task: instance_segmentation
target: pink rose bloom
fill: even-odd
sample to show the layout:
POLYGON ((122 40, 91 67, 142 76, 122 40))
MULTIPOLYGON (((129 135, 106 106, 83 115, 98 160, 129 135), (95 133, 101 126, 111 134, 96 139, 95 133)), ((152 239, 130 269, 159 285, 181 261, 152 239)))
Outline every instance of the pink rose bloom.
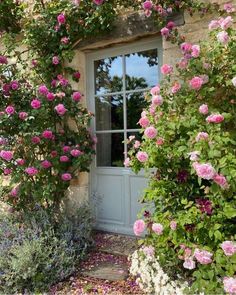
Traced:
POLYGON ((36 99, 35 99, 31 101, 31 107, 34 109, 39 109, 41 107, 41 103, 40 100, 36 99))
POLYGON ((208 109, 208 105, 207 104, 203 104, 199 107, 199 111, 200 113, 205 115, 208 114, 209 110, 208 109))
POLYGON ((219 27, 219 23, 218 20, 212 20, 209 24, 208 28, 211 30, 216 29, 219 27))
POLYGON ((38 89, 39 94, 44 95, 46 96, 48 93, 48 87, 47 89, 46 85, 40 85, 38 89))
POLYGON ((196 249, 194 253, 194 256, 198 262, 205 265, 208 264, 212 263, 212 258, 213 254, 205 250, 202 250, 196 249))
POLYGON ((38 169, 34 167, 29 167, 25 169, 25 171, 28 175, 33 176, 37 174, 38 173, 38 169))
POLYGON ((4 160, 9 162, 10 161, 13 159, 13 152, 4 150, 1 150, 0 155, 0 157, 4 160))
POLYGON ((160 87, 158 84, 157 86, 153 87, 150 92, 153 96, 156 95, 160 94, 160 87))
POLYGON ((157 130, 152 126, 146 128, 144 133, 146 137, 150 139, 154 139, 157 135, 157 130))
POLYGON ((64 155, 60 157, 60 162, 68 162, 69 161, 69 157, 65 155, 64 155))
POLYGON ((6 145, 7 141, 5 138, 1 137, 0 138, 0 145, 6 145))
POLYGON ((145 246, 141 248, 145 255, 149 256, 154 257, 155 251, 155 250, 153 246, 145 246))
POLYGON ((225 45, 226 44, 229 42, 229 36, 227 32, 226 31, 222 31, 223 32, 219 32, 217 35, 217 40, 221 43, 225 45))
POLYGON ((34 59, 31 61, 32 66, 35 67, 38 65, 38 61, 34 59))
POLYGON ((17 165, 22 166, 25 164, 25 160, 23 159, 17 159, 16 161, 17 165))
POLYGON ((13 115, 15 112, 15 108, 12 106, 7 106, 5 110, 5 112, 9 115, 13 115))
POLYGON ((125 159, 124 164, 125 167, 130 167, 130 158, 129 157, 125 159))
POLYGON ((224 119, 223 115, 217 114, 213 114, 209 116, 206 118, 206 121, 209 123, 216 123, 216 124, 220 123, 224 121, 224 119))
POLYGON ((19 87, 19 85, 18 81, 14 80, 16 81, 12 81, 10 84, 10 85, 12 89, 13 90, 17 90, 19 87))
POLYGON ((70 181, 72 179, 72 175, 69 173, 65 173, 61 175, 61 179, 64 181, 70 181))
POLYGON ((138 236, 140 236, 144 231, 146 227, 145 222, 143 220, 139 219, 140 220, 136 220, 133 226, 133 230, 135 235, 138 236))
POLYGON ((196 58, 199 57, 200 53, 200 46, 198 45, 193 45, 192 48, 192 52, 191 53, 192 57, 196 58))
POLYGON ((181 58, 178 64, 178 67, 183 70, 184 69, 186 69, 188 65, 188 60, 185 58, 181 58))
POLYGON ((190 87, 195 90, 200 90, 203 84, 203 79, 201 77, 197 77, 197 76, 193 78, 189 81, 189 83, 190 87))
POLYGON ((195 140, 198 142, 198 141, 203 140, 208 140, 209 136, 208 133, 204 132, 199 132, 197 135, 195 140))
POLYGON ((80 71, 79 73, 78 71, 73 74, 74 79, 79 80, 81 76, 80 71))
POLYGON ((234 242, 230 241, 226 241, 221 244, 221 248, 223 249, 225 255, 227 256, 231 256, 235 254, 236 252, 236 244, 234 242))
POLYGON ((194 162, 193 167, 196 171, 197 175, 201 178, 209 180, 214 178, 215 174, 215 171, 211 164, 207 163, 208 164, 203 164, 195 163, 194 162))
POLYGON ((53 150, 55 151, 52 151, 50 154, 52 158, 53 156, 53 158, 57 156, 57 151, 53 150))
POLYGON ((162 224, 158 223, 153 223, 152 228, 152 229, 156 234, 161 235, 163 232, 163 228, 162 224))
POLYGON ((160 138, 157 139, 156 144, 156 145, 160 146, 164 144, 164 139, 160 137, 160 138))
POLYGON ((163 104, 163 99, 161 95, 156 95, 152 97, 152 104, 156 106, 159 106, 163 104))
POLYGON ((55 97, 54 93, 50 92, 48 92, 47 95, 47 99, 48 101, 52 101, 56 98, 55 97))
POLYGON ((181 49, 183 53, 190 53, 192 49, 192 44, 187 42, 185 42, 180 45, 180 49, 181 49))
POLYGON ((171 89, 172 94, 174 94, 178 92, 181 88, 181 84, 177 82, 176 81, 174 85, 171 89))
POLYGON ((62 150, 64 151, 62 152, 66 152, 65 153, 70 151, 70 146, 63 146, 62 150))
POLYGON ((167 24, 167 28, 170 30, 171 30, 176 26, 175 22, 171 21, 170 20, 167 24))
POLYGON ((0 64, 8 64, 7 57, 5 56, 0 55, 0 64))
POLYGON ((139 148, 141 144, 140 141, 136 140, 134 144, 134 148, 137 149, 139 148))
POLYGON ((63 24, 65 24, 66 20, 66 18, 64 14, 62 13, 57 16, 57 20, 60 25, 63 24))
POLYGON ((176 230, 177 226, 177 222, 175 221, 171 221, 170 223, 170 227, 172 230, 176 230))
POLYGON ((144 10, 151 10, 153 6, 153 5, 152 1, 147 0, 147 1, 144 2, 143 5, 142 4, 144 10))
POLYGON ((5 168, 3 171, 4 175, 10 175, 12 173, 12 169, 8 168, 5 168))
POLYGON ((235 11, 234 7, 233 9, 233 4, 231 3, 228 3, 224 4, 224 9, 227 13, 231 13, 235 11))
POLYGON ((227 189, 229 186, 227 180, 228 179, 224 178, 226 177, 220 174, 216 174, 213 179, 213 181, 219 185, 220 186, 222 187, 220 188, 227 189))
POLYGON ((105 1, 103 0, 93 0, 94 4, 99 5, 100 5, 105 1))
POLYGON ((230 16, 229 16, 224 19, 223 20, 220 24, 221 28, 224 30, 225 30, 232 26, 233 22, 233 18, 230 16))
POLYGON ((17 187, 15 187, 11 190, 10 194, 12 197, 16 197, 17 196, 19 192, 19 188, 17 187))
POLYGON ((160 32, 161 32, 161 35, 166 37, 169 36, 170 32, 170 31, 167 27, 163 27, 165 28, 162 28, 160 32))
POLYGON ((54 56, 52 59, 52 63, 55 65, 58 65, 60 61, 59 62, 59 57, 58 56, 54 56))
POLYGON ((21 120, 25 120, 28 116, 28 113, 24 112, 19 112, 19 115, 18 115, 21 120))
POLYGON ((142 128, 146 128, 150 123, 149 119, 146 117, 141 117, 138 123, 142 128))
POLYGON ((229 295, 233 294, 236 294, 236 278, 234 277, 224 277, 223 281, 224 287, 225 292, 231 294, 229 295))
POLYGON ((187 269, 191 270, 196 268, 196 264, 192 257, 185 259, 184 264, 183 262, 183 267, 187 269))
POLYGON ((67 110, 64 106, 63 104, 59 104, 54 108, 57 113, 59 116, 63 116, 67 111, 67 110))
POLYGON ((50 168, 52 165, 52 163, 50 161, 46 160, 45 160, 41 162, 41 166, 46 169, 50 168))
POLYGON ((145 152, 139 151, 136 156, 136 157, 139 161, 143 163, 147 161, 148 159, 148 154, 145 152))
POLYGON ((187 154, 190 156, 190 160, 193 161, 198 161, 200 153, 199 151, 194 151, 187 154))
POLYGON ((236 78, 235 76, 232 80, 232 83, 235 88, 236 86, 236 78))
POLYGON ((165 64, 161 67, 161 73, 164 75, 168 75, 172 73, 173 71, 173 67, 171 65, 165 64))
POLYGON ((61 43, 66 45, 67 44, 69 43, 69 38, 67 37, 62 37, 61 39, 61 43))
POLYGON ((54 135, 53 137, 53 132, 50 130, 45 130, 44 132, 43 130, 42 136, 43 138, 48 139, 53 139, 54 135))
POLYGON ((31 140, 32 142, 32 143, 36 144, 40 143, 41 139, 40 141, 40 137, 36 136, 34 136, 34 138, 33 136, 31 140))
POLYGON ((78 92, 74 92, 72 95, 72 99, 76 102, 80 101, 82 97, 81 93, 77 91, 78 92))
POLYGON ((77 157, 83 154, 80 150, 76 149, 72 149, 70 153, 73 157, 77 157))

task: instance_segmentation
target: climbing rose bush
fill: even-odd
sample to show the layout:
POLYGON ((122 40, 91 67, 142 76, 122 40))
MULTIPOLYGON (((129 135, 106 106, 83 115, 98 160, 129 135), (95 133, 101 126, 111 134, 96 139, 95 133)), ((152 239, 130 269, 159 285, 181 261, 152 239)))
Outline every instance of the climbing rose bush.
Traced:
MULTIPOLYGON (((139 236, 145 234, 144 247, 154 247, 157 261, 169 276, 175 277, 176 273, 189 283, 190 290, 185 289, 192 294, 203 292, 207 294, 236 294, 236 245, 235 241, 236 233, 236 157, 235 153, 236 145, 236 123, 235 118, 236 94, 236 67, 235 63, 236 41, 236 31, 232 26, 233 20, 232 16, 228 15, 209 22, 209 40, 200 44, 182 43, 180 46, 183 56, 174 69, 171 65, 163 65, 161 69, 164 78, 161 84, 153 88, 147 98, 149 106, 141 115, 139 123, 143 133, 142 142, 137 144, 136 138, 132 139, 129 157, 125 162, 126 166, 130 166, 136 172, 143 168, 148 169, 153 168, 149 183, 142 200, 146 204, 139 219, 134 223, 134 233, 139 236)), ((226 11, 232 13, 233 6, 226 6, 226 11)))

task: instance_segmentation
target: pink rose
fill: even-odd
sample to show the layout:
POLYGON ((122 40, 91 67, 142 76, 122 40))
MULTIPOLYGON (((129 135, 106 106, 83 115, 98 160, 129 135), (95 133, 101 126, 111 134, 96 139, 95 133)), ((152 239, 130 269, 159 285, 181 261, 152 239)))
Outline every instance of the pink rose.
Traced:
POLYGON ((170 20, 167 24, 167 28, 170 30, 172 30, 175 26, 176 28, 176 26, 175 22, 171 21, 170 20))
POLYGON ((230 241, 226 241, 221 244, 221 248, 223 249, 225 255, 227 256, 231 256, 235 254, 236 252, 236 244, 234 242, 230 241))
POLYGON ((34 167, 29 167, 25 169, 25 171, 28 175, 33 176, 37 174, 38 173, 38 169, 34 167))
POLYGON ((58 154, 57 151, 53 150, 55 151, 51 151, 50 156, 51 154, 51 157, 55 158, 57 155, 58 154))
POLYGON ((3 171, 4 175, 10 175, 12 173, 12 169, 8 168, 5 168, 3 171))
POLYGON ((39 109, 41 107, 41 103, 40 100, 36 99, 35 99, 31 101, 31 107, 34 109, 39 109))
POLYGON ((73 78, 76 80, 79 80, 81 76, 80 72, 76 71, 78 72, 76 72, 73 74, 73 78))
POLYGON ((173 67, 171 65, 165 64, 161 67, 161 73, 164 75, 170 75, 173 71, 173 67))
POLYGON ((17 197, 17 196, 19 192, 19 187, 15 187, 11 190, 10 195, 13 197, 17 197))
POLYGON ((233 18, 230 16, 227 17, 221 21, 220 25, 223 30, 225 30, 232 26, 233 22, 233 18))
POLYGON ((142 4, 144 10, 151 10, 153 6, 153 5, 152 1, 147 0, 147 1, 144 2, 143 5, 142 4))
POLYGON ((142 128, 146 128, 150 123, 149 119, 146 117, 141 117, 138 123, 142 128))
POLYGON ((217 114, 213 114, 209 116, 206 118, 206 121, 209 123, 216 123, 216 124, 220 123, 224 121, 224 119, 223 115, 217 114))
POLYGON ((105 1, 103 0, 93 0, 94 4, 99 5, 100 5, 105 1))
POLYGON ((5 56, 0 55, 0 64, 8 64, 7 57, 5 56))
POLYGON ((185 42, 180 45, 180 49, 181 49, 183 53, 190 53, 192 49, 192 44, 187 42, 185 42))
POLYGON ((163 231, 163 227, 162 224, 158 223, 153 223, 152 225, 152 229, 156 234, 161 235, 163 231))
POLYGON ((215 171, 211 164, 207 163, 208 164, 203 164, 195 163, 194 162, 193 167, 196 171, 197 175, 201 178, 209 180, 214 178, 215 174, 215 171))
POLYGON ((222 187, 220 188, 227 189, 229 186, 227 180, 224 176, 220 174, 216 174, 213 178, 213 181, 219 185, 220 186, 222 187))
POLYGON ((0 157, 4 160, 9 162, 10 161, 13 159, 13 152, 4 150, 1 150, 0 155, 0 157))
POLYGON ((72 175, 69 173, 65 173, 61 175, 61 179, 64 181, 70 181, 72 179, 72 175))
POLYGON ((146 246, 141 248, 145 255, 149 256, 154 257, 155 251, 155 250, 153 246, 146 246))
POLYGON ((72 99, 76 102, 80 101, 82 97, 81 93, 79 92, 74 92, 72 95, 72 99))
POLYGON ((67 110, 64 106, 63 104, 59 104, 54 108, 57 113, 59 116, 63 116, 67 111, 67 110))
POLYGON ((19 115, 18 115, 21 120, 25 120, 28 116, 28 113, 24 112, 19 112, 19 115))
POLYGON ((139 148, 141 144, 140 141, 136 140, 134 144, 134 148, 137 149, 139 148))
POLYGON ((25 160, 23 159, 17 159, 16 161, 17 165, 22 166, 25 164, 25 160))
POLYGON ((176 230, 177 226, 177 222, 173 220, 173 221, 170 222, 170 227, 172 230, 176 230))
POLYGON ((209 110, 208 109, 208 105, 207 104, 203 104, 199 107, 199 111, 200 113, 205 115, 208 114, 209 110))
POLYGON ((15 108, 12 106, 7 106, 5 110, 5 112, 9 115, 13 115, 15 112, 15 108))
POLYGON ((232 3, 228 3, 224 4, 224 9, 227 13, 231 13, 235 11, 235 10, 232 3))
POLYGON ((230 294, 231 295, 236 294, 236 278, 234 277, 224 277, 223 281, 224 287, 225 292, 230 294))
POLYGON ((161 95, 156 95, 152 97, 152 104, 156 106, 159 106, 163 104, 163 99, 161 95))
POLYGON ((158 146, 160 146, 164 144, 164 139, 160 137, 160 138, 157 139, 156 144, 158 146))
POLYGON ((196 268, 196 264, 192 257, 185 259, 184 264, 183 262, 183 267, 187 269, 191 270, 196 268))
POLYGON ((130 167, 130 159, 131 158, 127 157, 124 162, 124 166, 126 167, 130 167))
POLYGON ((147 161, 148 159, 148 154, 145 152, 139 151, 136 156, 139 161, 143 163, 147 161))
POLYGON ((189 81, 189 83, 190 87, 195 90, 200 90, 203 84, 203 79, 201 77, 197 77, 197 76, 193 78, 189 81))
POLYGON ((146 227, 145 222, 143 220, 139 219, 140 220, 136 220, 133 226, 133 230, 135 235, 138 236, 140 236, 144 231, 146 227))
POLYGON ((57 16, 57 20, 60 25, 63 24, 65 24, 66 20, 66 18, 64 14, 62 13, 57 16))
POLYGON ((157 130, 152 126, 146 128, 144 133, 146 137, 150 139, 154 139, 157 135, 157 130))
POLYGON ((54 135, 53 137, 53 132, 50 130, 45 130, 44 132, 43 130, 42 136, 43 138, 48 139, 53 139, 54 135))
POLYGON ((19 88, 19 84, 18 81, 14 80, 16 81, 12 81, 10 84, 12 90, 17 90, 19 88))
POLYGON ((69 43, 69 38, 67 37, 62 37, 61 39, 61 43, 66 45, 67 44, 69 43))
POLYGON ((48 101, 52 101, 56 98, 55 97, 54 93, 50 92, 48 92, 47 95, 47 99, 48 101))
POLYGON ((199 57, 200 53, 200 46, 198 45, 193 45, 192 48, 192 52, 191 53, 192 57, 196 58, 199 57))
POLYGON ((222 31, 223 32, 219 32, 217 35, 217 40, 221 43, 225 45, 226 44, 229 42, 229 36, 227 32, 226 31, 222 31))
POLYGON ((32 143, 36 144, 40 143, 41 139, 40 141, 40 137, 36 136, 34 136, 34 138, 33 136, 31 140, 32 142, 32 143))
POLYGON ((190 156, 190 160, 193 161, 198 161, 200 153, 199 151, 194 151, 187 154, 190 156))
POLYGON ((166 37, 169 36, 170 32, 170 31, 167 27, 163 27, 165 28, 162 28, 160 32, 161 32, 161 35, 166 37))
POLYGON ((44 95, 46 96, 48 93, 48 87, 47 89, 46 85, 40 85, 38 89, 39 94, 44 95))
POLYGON ((197 249, 194 252, 194 256, 198 262, 205 265, 208 264, 212 263, 212 258, 213 254, 205 250, 201 250, 197 249))
POLYGON ((63 146, 62 150, 64 151, 62 152, 66 152, 65 153, 70 151, 70 146, 63 146))
POLYGON ((60 157, 60 162, 68 162, 69 161, 69 157, 65 155, 64 155, 60 157))
POLYGON ((61 62, 60 61, 58 56, 54 56, 52 59, 52 63, 55 65, 57 65, 61 62))
POLYGON ((219 27, 219 23, 218 20, 212 20, 209 24, 208 28, 211 30, 216 29, 219 27))
POLYGON ((76 149, 72 149, 70 153, 73 157, 77 157, 83 154, 80 150, 76 149))
POLYGON ((41 166, 45 169, 47 169, 51 167, 52 165, 52 163, 50 161, 46 160, 45 160, 41 162, 41 166))
POLYGON ((153 87, 150 92, 153 96, 156 95, 160 94, 160 87, 158 84, 157 86, 153 87))
POLYGON ((197 135, 195 140, 198 142, 198 141, 203 140, 208 140, 209 136, 208 133, 204 132, 199 132, 197 135))
POLYGON ((175 83, 171 89, 172 94, 174 94, 178 92, 181 88, 181 84, 177 82, 175 82, 175 83))

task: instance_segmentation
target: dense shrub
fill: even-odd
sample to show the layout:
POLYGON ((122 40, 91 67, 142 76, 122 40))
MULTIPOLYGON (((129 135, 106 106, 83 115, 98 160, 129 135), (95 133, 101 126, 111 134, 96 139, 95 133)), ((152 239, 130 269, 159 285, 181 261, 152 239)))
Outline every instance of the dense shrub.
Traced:
POLYGON ((236 262, 236 247, 235 243, 236 223, 236 160, 235 151, 236 145, 235 96, 236 78, 235 55, 236 54, 235 31, 232 26, 233 20, 231 16, 212 21, 209 26, 211 31, 207 41, 196 44, 184 43, 180 46, 183 53, 183 57, 174 72, 172 65, 163 65, 161 69, 162 73, 165 77, 161 85, 152 89, 149 97, 150 107, 143 112, 139 123, 143 128, 144 133, 141 145, 131 137, 130 159, 125 160, 126 165, 130 165, 136 172, 143 168, 156 168, 144 196, 144 202, 154 204, 153 212, 149 211, 150 205, 145 208, 144 219, 136 221, 134 226, 135 234, 140 235, 146 227, 148 232, 145 243, 154 246, 160 262, 166 271, 170 272, 178 270, 184 276, 188 277, 192 293, 203 291, 207 294, 222 294, 224 289, 227 293, 236 294, 236 280, 235 276, 236 262))
POLYGON ((45 291, 53 284, 64 279, 74 271, 79 262, 85 255, 92 242, 91 237, 91 233, 92 219, 88 208, 84 206, 80 208, 76 215, 76 219, 72 218, 68 219, 61 215, 57 215, 57 219, 52 220, 49 214, 40 209, 32 215, 17 216, 17 217, 2 215, 0 217, 0 250, 1 254, 0 261, 0 291, 6 294, 25 291, 32 292, 41 292, 45 291))

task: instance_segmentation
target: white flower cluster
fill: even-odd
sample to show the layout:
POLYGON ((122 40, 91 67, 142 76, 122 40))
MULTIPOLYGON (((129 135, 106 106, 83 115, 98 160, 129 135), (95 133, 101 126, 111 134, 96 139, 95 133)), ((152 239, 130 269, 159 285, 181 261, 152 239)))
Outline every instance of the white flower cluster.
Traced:
POLYGON ((133 276, 137 277, 137 282, 142 290, 147 294, 164 295, 184 295, 184 289, 188 288, 187 282, 171 281, 170 277, 164 272, 160 265, 158 261, 158 257, 148 254, 141 249, 136 251, 132 254, 130 258, 131 262, 130 272, 133 276))

